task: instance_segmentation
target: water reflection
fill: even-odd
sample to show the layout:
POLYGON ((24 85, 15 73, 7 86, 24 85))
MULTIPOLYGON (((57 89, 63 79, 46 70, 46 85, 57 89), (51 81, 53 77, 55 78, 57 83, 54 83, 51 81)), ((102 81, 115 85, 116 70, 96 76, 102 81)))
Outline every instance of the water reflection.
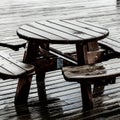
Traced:
POLYGON ((49 99, 47 104, 34 101, 30 102, 28 106, 25 105, 19 106, 14 107, 16 108, 16 112, 18 117, 17 116, 18 120, 24 120, 22 119, 29 120, 33 120, 35 118, 43 119, 44 120, 55 119, 63 115, 63 111, 61 103, 61 100, 60 99, 56 99, 52 101, 50 100, 49 102, 49 99))

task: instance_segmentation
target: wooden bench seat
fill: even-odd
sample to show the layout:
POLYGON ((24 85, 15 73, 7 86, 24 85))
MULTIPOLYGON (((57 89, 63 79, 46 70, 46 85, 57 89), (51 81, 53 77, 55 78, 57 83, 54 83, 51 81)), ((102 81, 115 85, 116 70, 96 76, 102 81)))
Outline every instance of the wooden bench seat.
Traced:
POLYGON ((118 76, 120 76, 120 60, 119 58, 115 58, 113 59, 99 63, 98 63, 91 65, 75 66, 71 66, 63 67, 62 72, 65 79, 66 80, 72 82, 76 82, 80 83, 81 87, 82 98, 83 104, 83 110, 85 110, 92 109, 93 107, 93 99, 92 101, 93 94, 91 90, 91 86, 92 82, 94 84, 105 80, 105 81, 109 80, 118 76))
POLYGON ((16 38, 10 38, 12 39, 8 38, 10 39, 5 39, 0 41, 0 46, 6 47, 12 49, 16 51, 20 49, 18 48, 25 47, 27 42, 25 40, 16 38))
POLYGON ((120 75, 120 59, 116 58, 114 59, 113 59, 99 63, 93 64, 95 65, 91 65, 75 66, 71 66, 63 67, 63 74, 66 80, 69 81, 73 81, 82 82, 83 80, 87 80, 91 82, 96 82, 97 79, 97 81, 100 80, 106 79, 106 80, 112 77, 116 77, 120 75))
POLYGON ((115 40, 111 38, 106 38, 100 41, 99 42, 100 46, 105 47, 103 48, 109 49, 117 53, 120 53, 120 41, 119 40, 115 40))
POLYGON ((0 53, 0 78, 5 79, 13 78, 13 79, 27 76, 32 73, 34 72, 34 66, 32 65, 26 64, 15 60, 6 53, 2 51, 0 53))

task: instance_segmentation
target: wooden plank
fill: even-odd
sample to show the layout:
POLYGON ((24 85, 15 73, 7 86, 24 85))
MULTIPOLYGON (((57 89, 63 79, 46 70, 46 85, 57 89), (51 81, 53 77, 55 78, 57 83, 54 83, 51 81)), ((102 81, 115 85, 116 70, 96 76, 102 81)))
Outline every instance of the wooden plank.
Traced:
POLYGON ((71 28, 80 32, 93 36, 100 36, 102 34, 92 31, 88 30, 84 28, 82 28, 73 23, 68 23, 65 21, 55 21, 58 23, 66 27, 71 28))
POLYGON ((13 59, 8 55, 5 54, 7 53, 1 52, 0 53, 0 62, 1 60, 0 67, 0 71, 1 69, 0 74, 1 78, 5 78, 3 79, 9 78, 11 78, 14 77, 12 78, 16 77, 15 78, 19 76, 25 75, 26 74, 27 76, 27 73, 30 73, 34 71, 34 67, 32 65, 28 65, 23 63, 21 63, 17 61, 16 61, 13 59))
MULTIPOLYGON (((36 39, 41 37, 41 41, 43 39, 48 39, 43 37, 43 36, 40 35, 43 34, 43 35, 47 33, 41 31, 42 33, 40 34, 36 34, 35 31, 39 31, 38 33, 41 32, 39 30, 36 29, 27 25, 23 25, 25 26, 20 27, 20 30, 18 30, 17 34, 20 36, 18 33, 19 32, 23 34, 23 35, 27 35, 27 33, 29 37, 28 38, 34 38, 35 36, 35 40, 36 39), (30 33, 31 33, 31 34, 30 35, 30 33), (30 37, 30 36, 31 36, 32 37, 30 37)), ((49 34, 45 35, 47 36, 49 34)), ((48 37, 49 39, 49 36, 48 37)), ((31 40, 32 40, 33 39, 31 39, 31 40)))
POLYGON ((118 41, 111 39, 106 39, 98 42, 101 44, 99 45, 103 46, 107 47, 107 48, 112 50, 118 53, 120 53, 120 50, 119 41, 118 41))
POLYGON ((102 34, 105 34, 109 31, 105 28, 94 24, 88 22, 84 22, 79 20, 73 20, 69 21, 67 20, 63 20, 66 22, 77 25, 78 26, 83 27, 85 29, 94 31, 102 34))
POLYGON ((20 49, 18 48, 24 47, 24 49, 26 45, 26 41, 21 39, 15 38, 17 39, 13 38, 12 40, 8 39, 7 39, 0 41, 0 46, 7 47, 17 51, 18 50, 20 49), (13 40, 14 39, 16 40, 13 40))
POLYGON ((66 80, 71 81, 76 81, 81 83, 82 81, 87 80, 91 80, 93 83, 93 81, 95 82, 97 80, 108 79, 106 78, 116 77, 120 75, 120 63, 119 65, 120 60, 118 59, 114 59, 110 60, 103 62, 93 65, 77 66, 72 66, 64 67, 63 70, 63 74, 66 80))
MULTIPOLYGON (((30 25, 34 27, 42 30, 43 31, 48 32, 56 36, 58 36, 65 39, 71 40, 78 39, 78 40, 81 39, 77 37, 72 35, 72 34, 67 33, 59 30, 58 29, 54 29, 50 27, 43 25, 33 22, 34 23, 30 23, 30 25)), ((60 38, 56 38, 56 40, 58 39, 60 38)), ((51 38, 50 37, 50 39, 51 39, 51 38)))
POLYGON ((73 36, 79 37, 80 40, 81 38, 84 39, 92 36, 85 34, 77 34, 78 33, 74 30, 70 28, 68 28, 56 23, 56 22, 53 21, 55 20, 49 20, 46 22, 41 21, 43 22, 39 22, 37 23, 42 24, 57 30, 61 31, 65 33, 71 34, 73 36), (76 34, 72 34, 75 33, 76 33, 76 34))

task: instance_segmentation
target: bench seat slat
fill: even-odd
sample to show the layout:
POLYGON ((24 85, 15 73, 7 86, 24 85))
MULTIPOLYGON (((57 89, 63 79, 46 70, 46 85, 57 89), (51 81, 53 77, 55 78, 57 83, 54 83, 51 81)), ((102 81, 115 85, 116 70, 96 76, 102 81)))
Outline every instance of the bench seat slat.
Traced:
POLYGON ((0 70, 2 74, 11 74, 11 72, 0 66, 0 70))
POLYGON ((7 60, 0 57, 1 64, 0 67, 1 67, 7 70, 8 72, 9 70, 11 74, 18 74, 18 70, 19 71, 22 73, 25 71, 11 62, 9 61, 7 61, 7 60))
POLYGON ((29 73, 31 68, 32 67, 34 66, 27 64, 17 61, 11 57, 10 56, 10 55, 2 51, 0 53, 1 58, 7 60, 5 61, 9 62, 14 65, 23 70, 26 70, 26 73, 28 71, 29 73), (30 67, 30 66, 31 66, 31 67, 30 67))
POLYGON ((101 46, 104 46, 114 51, 115 52, 120 53, 120 42, 109 38, 105 39, 104 39, 100 41, 98 41, 101 46))
POLYGON ((107 61, 92 65, 75 66, 73 66, 63 67, 62 72, 63 70, 63 74, 66 79, 66 80, 70 81, 74 81, 81 82, 84 80, 101 80, 113 77, 116 77, 120 75, 120 59, 116 58, 117 59, 112 59, 107 61))
POLYGON ((13 39, 5 39, 0 41, 0 46, 7 47, 17 51, 18 50, 20 49, 18 48, 25 47, 27 42, 26 41, 22 39, 15 38, 13 39))
POLYGON ((21 77, 30 74, 28 73, 32 73, 34 70, 34 66, 32 65, 25 64, 21 62, 17 61, 12 58, 6 53, 2 51, 1 53, 0 51, 0 77, 4 79, 13 78, 21 77))

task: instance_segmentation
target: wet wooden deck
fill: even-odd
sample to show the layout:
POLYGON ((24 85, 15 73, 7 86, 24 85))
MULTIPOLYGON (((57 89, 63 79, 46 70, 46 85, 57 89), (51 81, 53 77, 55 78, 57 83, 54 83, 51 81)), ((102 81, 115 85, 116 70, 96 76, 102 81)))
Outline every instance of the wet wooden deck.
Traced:
MULTIPOLYGON (((112 84, 105 87, 105 91, 103 95, 94 99, 95 103, 95 107, 92 111, 82 112, 82 104, 79 84, 75 83, 65 82, 61 73, 61 70, 57 70, 55 71, 51 71, 46 74, 46 85, 47 95, 50 97, 57 98, 53 101, 48 103, 48 106, 41 108, 38 103, 37 89, 36 86, 35 75, 33 78, 28 102, 29 104, 28 108, 22 108, 20 113, 17 112, 14 106, 14 100, 15 92, 17 84, 17 80, 5 80, 7 81, 0 80, 0 120, 47 120, 51 119, 53 120, 57 119, 68 120, 76 120, 76 119, 80 120, 84 119, 93 120, 113 120, 111 119, 120 120, 120 79, 118 76, 116 84, 112 84)), ((21 25, 25 23, 30 22, 37 20, 58 19, 80 19, 86 21, 88 21, 99 24, 104 26, 110 30, 110 37, 114 39, 120 39, 120 7, 119 0, 60 0, 2 0, 0 3, 0 37, 1 41, 5 41, 16 42, 18 38, 16 34, 16 29, 21 25)), ((0 47, 0 50, 4 50, 10 53, 11 56, 18 60, 22 60, 23 53, 24 51, 24 47, 17 52, 4 48, 0 47)), ((65 51, 67 49, 62 49, 65 51)))

